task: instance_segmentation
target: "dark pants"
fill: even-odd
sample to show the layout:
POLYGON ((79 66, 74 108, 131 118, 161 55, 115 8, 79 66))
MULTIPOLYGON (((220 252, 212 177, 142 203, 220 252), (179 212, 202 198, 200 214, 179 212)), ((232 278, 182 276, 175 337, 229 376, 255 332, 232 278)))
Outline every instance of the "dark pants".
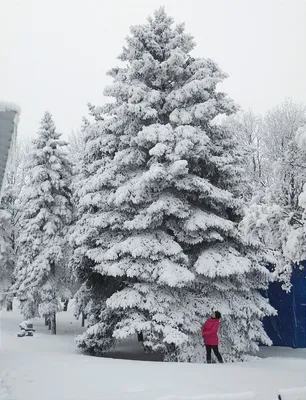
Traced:
POLYGON ((207 363, 211 363, 211 357, 212 349, 219 363, 223 363, 223 360, 218 348, 218 345, 205 345, 206 349, 207 359, 207 363))

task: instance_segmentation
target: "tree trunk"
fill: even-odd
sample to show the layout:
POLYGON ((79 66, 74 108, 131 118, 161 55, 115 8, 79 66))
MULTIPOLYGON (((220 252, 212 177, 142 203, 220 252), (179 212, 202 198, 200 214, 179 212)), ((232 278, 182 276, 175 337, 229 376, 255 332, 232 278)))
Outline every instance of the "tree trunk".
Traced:
POLYGON ((47 316, 45 316, 45 326, 48 326, 49 325, 49 321, 47 316))
POLYGON ((13 309, 13 301, 11 300, 7 300, 6 309, 6 311, 12 311, 13 309))
POLYGON ((141 332, 137 334, 138 338, 138 342, 143 342, 144 341, 143 332, 141 332))
POLYGON ((57 335, 56 334, 56 313, 54 313, 51 317, 50 319, 51 323, 51 334, 57 335))
POLYGON ((81 326, 84 327, 85 325, 86 316, 84 312, 82 312, 82 322, 81 326))
POLYGON ((48 330, 51 330, 51 317, 49 317, 48 320, 48 330))
POLYGON ((68 309, 69 298, 68 300, 67 298, 64 302, 64 304, 63 311, 67 311, 68 309))

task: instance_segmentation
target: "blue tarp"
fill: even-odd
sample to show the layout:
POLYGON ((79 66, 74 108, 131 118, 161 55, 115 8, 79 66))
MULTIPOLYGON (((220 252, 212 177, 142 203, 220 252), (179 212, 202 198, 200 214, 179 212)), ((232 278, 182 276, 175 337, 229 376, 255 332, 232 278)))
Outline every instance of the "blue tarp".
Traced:
MULTIPOLYGON (((291 279, 292 287, 289 293, 285 292, 281 287, 281 284, 275 282, 271 284, 267 293, 271 305, 278 311, 278 315, 274 317, 264 318, 264 324, 265 330, 275 346, 280 346, 296 348, 306 348, 306 268, 302 269, 294 268, 291 279)), ((306 261, 302 264, 306 267, 306 261)))

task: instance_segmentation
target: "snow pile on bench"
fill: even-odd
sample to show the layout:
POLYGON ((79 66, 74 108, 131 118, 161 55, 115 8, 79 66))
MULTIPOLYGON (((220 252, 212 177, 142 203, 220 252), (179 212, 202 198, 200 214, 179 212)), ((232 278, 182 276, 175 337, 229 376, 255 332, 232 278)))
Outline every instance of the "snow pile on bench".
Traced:
POLYGON ((27 330, 29 325, 29 322, 28 321, 24 321, 20 323, 19 326, 22 330, 27 330))
POLYGON ((278 396, 279 394, 279 400, 306 400, 306 387, 302 387, 300 388, 285 389, 279 390, 278 396))
POLYGON ((24 321, 20 323, 19 326, 21 330, 22 331, 17 334, 18 337, 31 336, 33 336, 33 334, 35 331, 34 326, 33 328, 33 323, 32 323, 28 321, 24 321))

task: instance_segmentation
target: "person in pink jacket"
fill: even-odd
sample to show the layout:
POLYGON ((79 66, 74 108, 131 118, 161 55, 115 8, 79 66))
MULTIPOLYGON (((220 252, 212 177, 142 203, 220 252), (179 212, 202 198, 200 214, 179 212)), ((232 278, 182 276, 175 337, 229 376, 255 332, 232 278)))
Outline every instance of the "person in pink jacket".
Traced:
POLYGON ((211 363, 211 356, 212 350, 220 363, 223 363, 223 360, 218 348, 218 334, 219 324, 221 317, 220 311, 216 311, 212 313, 210 318, 203 324, 201 332, 202 332, 202 335, 206 349, 207 363, 211 363))

